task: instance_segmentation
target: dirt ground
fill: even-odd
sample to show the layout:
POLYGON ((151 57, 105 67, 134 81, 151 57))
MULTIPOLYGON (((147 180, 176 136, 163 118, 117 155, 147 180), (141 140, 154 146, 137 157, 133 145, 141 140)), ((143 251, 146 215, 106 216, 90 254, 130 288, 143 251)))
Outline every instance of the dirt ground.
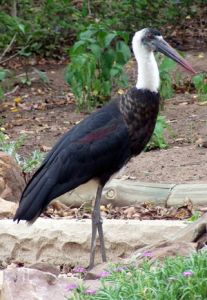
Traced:
MULTIPOLYGON (((198 146, 207 141, 207 106, 198 101, 195 94, 185 94, 177 94, 171 99, 166 101, 164 109, 161 114, 165 116, 173 131, 173 139, 166 131, 166 136, 170 147, 166 150, 156 150, 143 153, 137 157, 132 159, 121 171, 117 176, 124 176, 141 181, 149 182, 172 183, 184 183, 188 182, 195 183, 207 181, 207 148, 198 146)), ((65 64, 61 64, 41 62, 35 67, 46 72, 49 82, 44 84, 36 79, 30 87, 20 86, 15 93, 8 94, 6 101, 0 102, 0 112, 2 120, 2 126, 11 139, 16 139, 22 134, 26 135, 24 145, 20 151, 20 155, 27 155, 36 149, 47 150, 54 145, 54 144, 61 135, 87 115, 83 113, 76 113, 75 108, 74 99, 68 87, 64 82, 64 74, 65 64)), ((187 58, 197 71, 207 71, 207 52, 191 52, 187 54, 187 58)), ((33 66, 30 66, 30 71, 33 72, 33 66)))

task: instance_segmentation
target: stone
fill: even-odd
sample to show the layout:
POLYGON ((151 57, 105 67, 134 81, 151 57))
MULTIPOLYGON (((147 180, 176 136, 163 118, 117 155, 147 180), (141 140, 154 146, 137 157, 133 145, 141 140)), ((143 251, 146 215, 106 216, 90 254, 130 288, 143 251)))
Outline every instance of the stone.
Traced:
POLYGON ((189 222, 185 228, 181 228, 173 237, 168 236, 167 239, 160 241, 156 241, 156 242, 142 248, 135 252, 130 258, 126 260, 128 262, 135 261, 139 264, 147 257, 152 260, 161 259, 167 256, 177 256, 175 255, 185 256, 189 255, 199 249, 206 246, 207 240, 207 213, 206 213, 196 221, 192 223, 189 222))
MULTIPOLYGON (((171 207, 179 207, 185 205, 188 199, 193 203, 194 207, 205 206, 207 199, 207 184, 172 184, 150 183, 128 180, 123 180, 114 178, 107 183, 103 190, 101 202, 104 205, 110 204, 113 206, 129 206, 140 205, 146 202, 150 202, 156 205, 171 207)), ((70 207, 78 207, 85 203, 90 203, 90 205, 95 198, 97 187, 97 181, 92 180, 63 195, 56 199, 70 207)))
POLYGON ((177 233, 173 240, 176 242, 178 241, 193 242, 197 242, 200 237, 207 232, 206 223, 207 225, 207 213, 205 213, 197 220, 193 222, 188 224, 189 225, 185 228, 177 232, 177 233))
POLYGON ((20 168, 12 157, 3 152, 0 152, 0 197, 6 200, 18 203, 22 192, 25 185, 25 182, 20 168))
POLYGON ((191 254, 196 252, 197 244, 198 243, 182 242, 163 241, 154 245, 138 250, 140 251, 135 252, 133 256, 128 260, 126 261, 135 261, 139 264, 138 265, 144 261, 144 260, 149 259, 150 261, 161 260, 165 259, 166 257, 183 256, 188 256, 191 254))
MULTIPOLYGON (((98 264, 92 269, 88 271, 85 277, 86 280, 95 280, 100 278, 101 277, 100 275, 105 271, 109 269, 110 265, 110 263, 104 262, 99 264, 98 264)), ((114 261, 113 262, 114 264, 114 261)))
POLYGON ((9 201, 3 200, 5 199, 0 198, 0 218, 9 218, 13 217, 17 208, 17 204, 9 201))
MULTIPOLYGON (((170 191, 174 185, 172 184, 148 183, 129 180, 111 179, 106 185, 103 190, 101 203, 105 205, 110 203, 114 206, 139 205, 145 202, 151 202, 157 205, 165 205, 169 195, 170 191)), ((90 181, 63 195, 57 198, 61 202, 68 206, 80 207, 84 202, 91 203, 95 198, 96 193, 97 189, 97 181, 91 179, 90 181)))
MULTIPOLYGON (((87 267, 89 262, 89 258, 91 239, 91 220, 52 219, 39 218, 34 224, 28 226, 24 221, 17 224, 10 220, 0 220, 0 257, 2 261, 17 262, 27 265, 42 262, 56 266, 67 264, 74 266, 80 266, 87 267)), ((181 221, 161 220, 145 220, 141 221, 135 220, 104 220, 103 225, 105 238, 106 250, 108 261, 115 261, 119 258, 125 258, 132 254, 135 250, 170 237, 174 237, 180 229, 186 227, 186 222, 181 221)), ((97 238, 96 264, 102 262, 100 252, 100 244, 97 238)))
POLYGON ((175 186, 172 190, 170 195, 167 201, 167 207, 172 207, 170 206, 176 207, 180 206, 186 203, 189 198, 192 203, 193 203, 194 207, 203 206, 205 206, 207 202, 207 184, 180 184, 175 186))
POLYGON ((2 296, 1 300, 14 300, 12 299, 25 300, 51 299, 60 300, 65 300, 70 293, 67 289, 67 287, 70 283, 74 283, 78 285, 83 281, 77 278, 60 278, 50 273, 38 270, 26 268, 22 267, 24 268, 7 269, 3 271, 2 296))
POLYGON ((47 272, 52 274, 56 276, 58 276, 60 272, 57 267, 54 266, 50 264, 43 263, 39 262, 41 263, 36 263, 29 265, 29 268, 39 270, 43 272, 47 272))

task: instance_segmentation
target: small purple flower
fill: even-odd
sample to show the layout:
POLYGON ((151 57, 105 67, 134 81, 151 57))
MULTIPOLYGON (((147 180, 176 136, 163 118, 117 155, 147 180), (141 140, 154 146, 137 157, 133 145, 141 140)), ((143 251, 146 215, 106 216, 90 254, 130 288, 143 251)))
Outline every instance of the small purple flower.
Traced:
POLYGON ((151 252, 147 252, 147 251, 143 253, 142 256, 147 257, 152 257, 153 256, 151 252))
POLYGON ((98 274, 99 279, 100 278, 104 278, 109 276, 111 274, 107 271, 102 271, 102 272, 98 274))
POLYGON ((185 270, 182 274, 184 275, 182 276, 188 277, 193 275, 193 272, 190 270, 186 271, 185 270))
POLYGON ((66 291, 71 291, 77 288, 77 285, 74 283, 70 283, 72 284, 68 284, 65 288, 66 291))
POLYGON ((73 269, 74 274, 75 273, 85 273, 86 271, 87 270, 83 267, 80 266, 76 267, 73 269))
POLYGON ((86 289, 84 293, 84 294, 91 295, 92 295, 96 294, 96 290, 94 289, 86 289))

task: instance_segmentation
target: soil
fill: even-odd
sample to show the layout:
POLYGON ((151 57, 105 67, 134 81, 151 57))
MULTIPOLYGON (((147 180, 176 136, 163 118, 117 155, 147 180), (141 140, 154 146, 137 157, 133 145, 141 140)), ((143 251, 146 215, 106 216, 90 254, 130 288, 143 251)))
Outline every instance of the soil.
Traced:
MULTIPOLYGON (((207 140, 207 104, 198 101, 197 95, 187 92, 183 94, 176 94, 172 99, 165 101, 164 111, 161 112, 166 118, 173 131, 173 138, 166 131, 166 136, 169 146, 167 150, 156 150, 143 153, 137 157, 132 159, 121 171, 117 176, 121 177, 126 175, 129 178, 147 182, 174 183, 205 183, 207 179, 207 148, 205 148, 207 140)), ((47 151, 51 148, 60 136, 69 129, 86 116, 86 113, 80 113, 75 110, 74 98, 64 80, 64 70, 67 62, 60 64, 53 62, 40 62, 35 68, 46 72, 49 82, 45 83, 41 82, 34 73, 32 73, 34 80, 30 86, 19 85, 15 93, 8 94, 5 101, 0 103, 0 110, 2 121, 2 125, 11 140, 16 139, 22 134, 27 135, 23 146, 19 151, 20 155, 27 156, 36 149, 47 151)), ((197 71, 205 71, 207 63, 207 52, 188 52, 187 58, 197 71)), ((20 74, 22 71, 22 66, 13 62, 13 66, 20 74)), ((30 65, 29 71, 34 72, 34 67, 30 65)), ((135 74, 133 65, 131 73, 135 74)))

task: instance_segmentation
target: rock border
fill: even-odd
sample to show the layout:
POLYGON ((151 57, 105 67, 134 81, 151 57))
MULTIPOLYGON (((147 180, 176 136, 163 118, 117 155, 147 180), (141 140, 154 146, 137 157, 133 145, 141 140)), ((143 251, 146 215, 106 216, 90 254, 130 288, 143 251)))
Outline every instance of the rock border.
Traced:
MULTIPOLYGON (((171 184, 149 183, 135 181, 129 180, 113 179, 104 187, 101 204, 105 205, 110 203, 115 206, 139 205, 145 202, 151 202, 157 205, 168 207, 175 206, 173 207, 183 206, 189 199, 195 207, 202 206, 207 206, 207 184, 171 184)), ((97 184, 95 181, 91 181, 57 198, 59 200, 63 203, 69 206, 79 206, 86 202, 92 202, 96 194, 97 184)))
MULTIPOLYGON (((83 220, 65 219, 49 219, 39 218, 33 225, 27 225, 24 221, 17 224, 10 220, 0 220, 0 257, 1 263, 21 262, 27 265, 40 262, 49 263, 53 265, 63 265, 65 264, 87 266, 89 261, 90 246, 91 240, 91 220, 87 219, 83 220)), ((103 225, 107 255, 109 261, 116 261, 128 257, 138 249, 166 239, 172 238, 176 236, 180 230, 184 230, 189 222, 166 220, 109 220, 105 219, 103 225)), ((101 262, 99 246, 99 240, 97 240, 97 252, 96 263, 101 262)))

